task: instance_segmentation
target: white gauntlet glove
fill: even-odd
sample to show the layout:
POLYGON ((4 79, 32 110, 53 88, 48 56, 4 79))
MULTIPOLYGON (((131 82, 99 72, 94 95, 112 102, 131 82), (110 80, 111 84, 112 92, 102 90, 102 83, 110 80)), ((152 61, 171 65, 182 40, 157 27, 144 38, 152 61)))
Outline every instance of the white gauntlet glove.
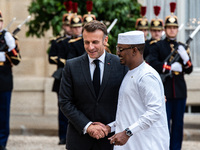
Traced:
POLYGON ((183 72, 182 71, 182 65, 178 62, 173 62, 175 63, 171 64, 171 71, 183 72))
POLYGON ((178 50, 177 50, 179 54, 183 61, 184 65, 189 61, 189 57, 185 49, 182 45, 179 45, 178 48, 178 50))

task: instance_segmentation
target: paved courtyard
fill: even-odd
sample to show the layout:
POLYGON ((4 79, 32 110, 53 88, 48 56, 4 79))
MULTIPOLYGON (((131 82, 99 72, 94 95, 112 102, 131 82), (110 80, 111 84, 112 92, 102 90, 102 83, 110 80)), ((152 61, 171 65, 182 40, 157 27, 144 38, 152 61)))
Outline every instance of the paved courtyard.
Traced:
MULTIPOLYGON (((61 145, 57 145, 58 141, 58 138, 55 136, 39 136, 33 135, 35 136, 23 135, 11 135, 9 138, 8 144, 7 147, 8 150, 65 150, 65 146, 64 145, 60 146, 61 145)), ((200 150, 200 140, 199 142, 191 141, 184 141, 182 150, 200 150)))

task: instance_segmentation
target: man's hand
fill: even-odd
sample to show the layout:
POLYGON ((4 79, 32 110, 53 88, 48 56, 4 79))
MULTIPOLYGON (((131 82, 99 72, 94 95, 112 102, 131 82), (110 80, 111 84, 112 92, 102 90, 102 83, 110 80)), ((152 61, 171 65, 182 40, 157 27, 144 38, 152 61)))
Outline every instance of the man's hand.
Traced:
POLYGON ((105 133, 107 137, 108 133, 112 132, 111 131, 111 127, 107 125, 105 125, 99 122, 94 122, 91 124, 96 125, 100 125, 105 128, 106 128, 106 129, 105 133))
POLYGON ((87 132, 90 136, 97 139, 104 138, 106 136, 107 136, 108 133, 105 125, 101 123, 95 123, 97 124, 93 123, 88 127, 87 132))
POLYGON ((107 139, 110 140, 110 144, 117 145, 123 145, 127 142, 130 137, 127 135, 126 136, 126 131, 125 131, 118 133, 107 139))

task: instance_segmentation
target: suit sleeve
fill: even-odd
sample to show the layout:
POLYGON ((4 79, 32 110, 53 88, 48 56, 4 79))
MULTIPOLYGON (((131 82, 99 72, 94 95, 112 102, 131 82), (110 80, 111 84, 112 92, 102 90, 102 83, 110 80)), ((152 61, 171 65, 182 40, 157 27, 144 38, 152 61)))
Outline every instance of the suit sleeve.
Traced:
POLYGON ((61 83, 59 97, 59 103, 61 110, 63 113, 69 120, 80 134, 83 134, 83 130, 84 128, 90 120, 79 110, 77 109, 75 100, 74 95, 74 93, 73 88, 74 90, 73 83, 73 78, 74 78, 71 73, 71 68, 73 68, 69 62, 67 61, 65 66, 63 70, 61 83))

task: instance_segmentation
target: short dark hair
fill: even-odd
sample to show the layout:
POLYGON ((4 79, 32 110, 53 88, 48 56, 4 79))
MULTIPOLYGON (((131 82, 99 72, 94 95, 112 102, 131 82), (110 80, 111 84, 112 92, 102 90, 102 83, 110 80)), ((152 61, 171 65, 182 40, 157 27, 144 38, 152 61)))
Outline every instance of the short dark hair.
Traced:
POLYGON ((101 22, 96 20, 92 20, 94 21, 91 21, 87 23, 83 26, 82 32, 82 34, 85 29, 87 32, 93 32, 97 30, 101 30, 104 34, 104 36, 107 36, 107 28, 104 23, 101 22))
POLYGON ((137 47, 137 48, 141 55, 142 54, 144 53, 145 43, 144 44, 140 44, 132 45, 133 47, 137 47))

